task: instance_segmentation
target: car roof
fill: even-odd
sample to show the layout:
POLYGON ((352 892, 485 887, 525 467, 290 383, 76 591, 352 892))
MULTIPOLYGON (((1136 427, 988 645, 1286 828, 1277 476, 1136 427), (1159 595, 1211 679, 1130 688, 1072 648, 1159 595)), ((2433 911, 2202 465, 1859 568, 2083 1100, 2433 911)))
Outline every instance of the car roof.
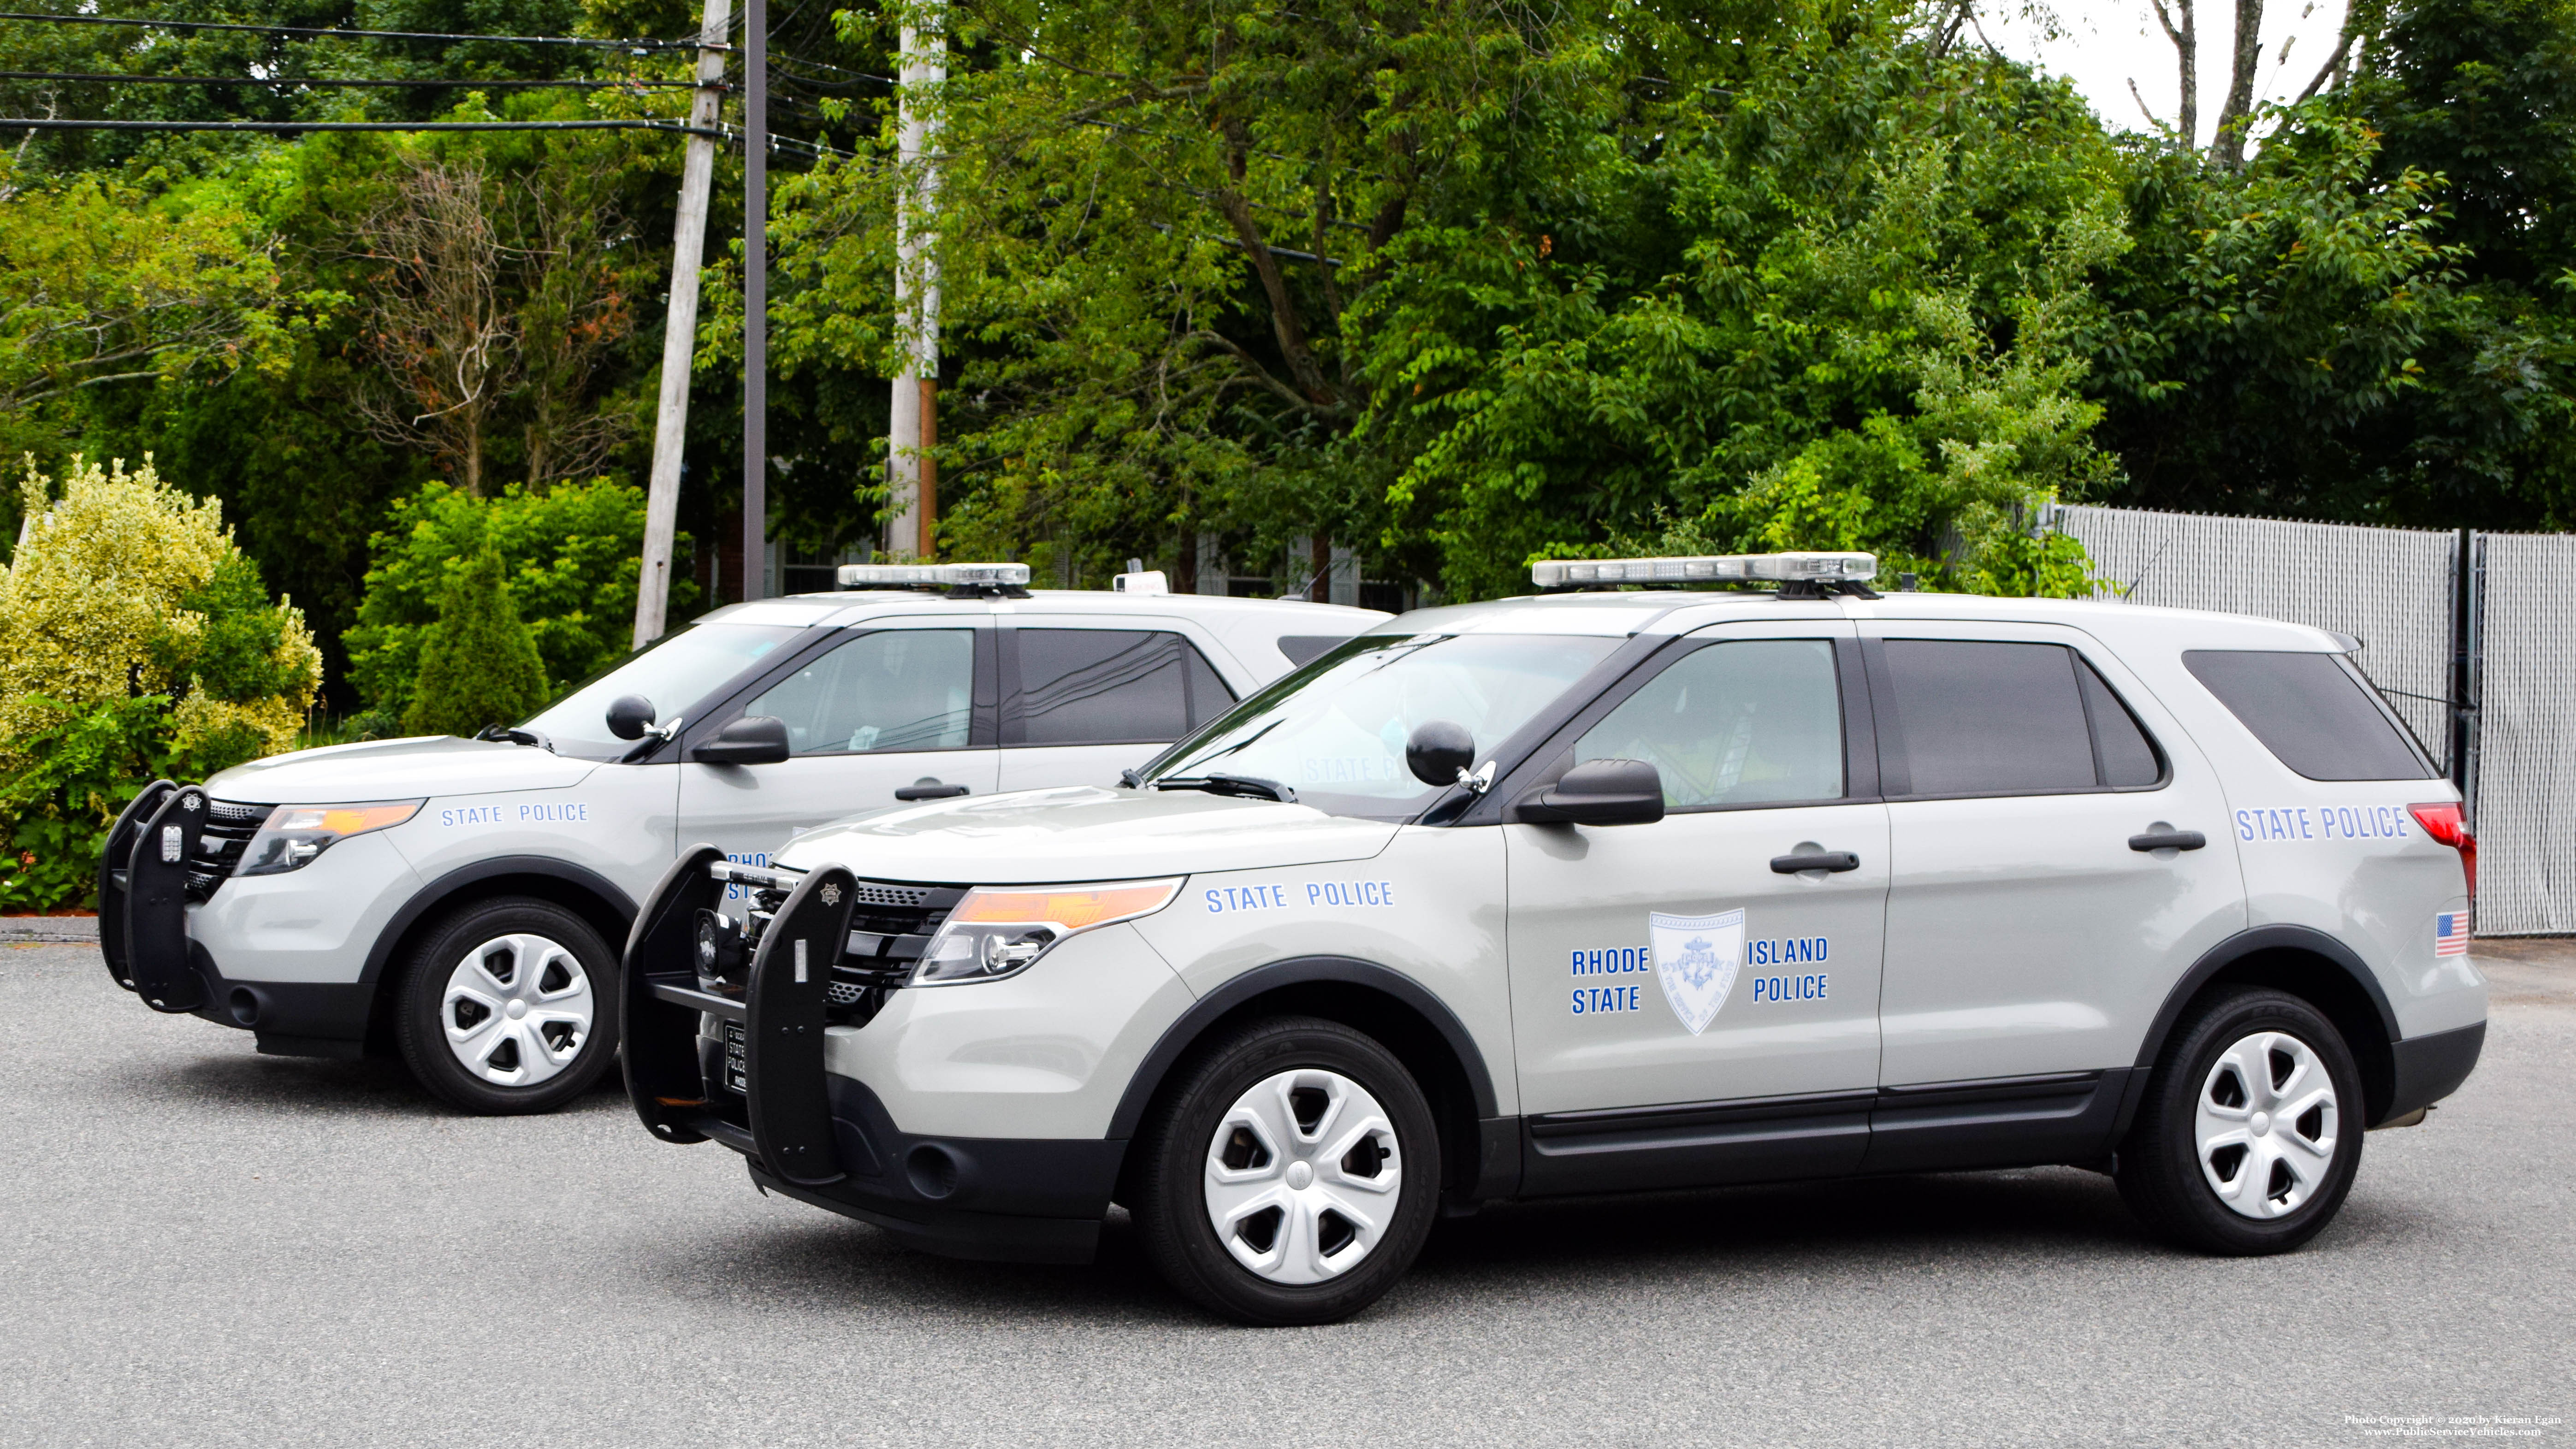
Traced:
POLYGON ((1841 618, 1887 622, 1940 620, 2056 624, 2135 643, 2157 638, 2182 648, 2211 647, 2340 653, 2351 645, 2320 629, 2251 616, 2133 604, 2113 599, 2054 599, 1923 592, 1891 592, 1877 597, 1782 598, 1773 592, 1641 588, 1522 596, 1415 611, 1377 626, 1377 633, 1517 633, 1622 636, 1645 633, 1684 633, 1713 624, 1748 619, 1841 618))
POLYGON ((1393 617, 1381 611, 1295 600, 1239 598, 1179 593, 1134 593, 1088 590, 1041 590, 1014 597, 954 597, 931 590, 857 590, 793 595, 725 606, 700 616, 692 622, 840 628, 891 615, 917 616, 952 612, 965 617, 1172 620, 1187 619, 1208 632, 1260 678, 1269 678, 1320 651, 1321 644, 1302 649, 1283 648, 1283 642, 1305 638, 1333 643, 1369 630, 1393 617))

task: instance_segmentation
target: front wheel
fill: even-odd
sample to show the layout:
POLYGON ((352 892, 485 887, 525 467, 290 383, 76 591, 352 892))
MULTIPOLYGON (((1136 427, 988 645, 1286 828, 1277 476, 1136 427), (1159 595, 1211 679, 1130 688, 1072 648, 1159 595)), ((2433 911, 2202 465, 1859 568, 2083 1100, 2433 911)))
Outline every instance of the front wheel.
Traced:
POLYGON ((2246 988, 2226 992, 2179 1026, 2154 1070, 2133 1131, 2119 1153, 2117 1181, 2124 1199, 2150 1230, 2183 1246, 2221 1255, 2258 1255, 2294 1250, 2319 1233, 2341 1207, 2358 1170, 2366 1111, 2353 1057, 2337 1029, 2309 1003, 2278 991, 2246 988))
POLYGON ((405 1062, 424 1087, 455 1106, 486 1116, 550 1112, 594 1087, 613 1060, 616 1048, 615 960, 592 926, 564 907, 533 898, 500 898, 465 905, 435 924, 409 952, 394 996, 396 1040, 405 1062))
POLYGON ((1175 1289, 1213 1311, 1249 1324, 1275 1326, 1329 1323, 1358 1312, 1380 1298, 1410 1266, 1427 1236, 1440 1188, 1441 1154, 1431 1110, 1410 1073, 1375 1040, 1337 1023, 1311 1018, 1278 1018, 1245 1026, 1201 1053, 1163 1100, 1136 1145, 1141 1157, 1134 1212, 1150 1259, 1175 1289))

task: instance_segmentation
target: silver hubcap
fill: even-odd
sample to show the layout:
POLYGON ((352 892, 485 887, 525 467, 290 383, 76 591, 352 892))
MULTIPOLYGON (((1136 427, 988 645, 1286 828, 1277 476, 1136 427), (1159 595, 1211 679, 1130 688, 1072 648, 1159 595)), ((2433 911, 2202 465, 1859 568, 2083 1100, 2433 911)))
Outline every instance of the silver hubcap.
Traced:
POLYGON ((1331 1070, 1301 1069, 1272 1076, 1243 1093, 1216 1126, 1206 1160, 1203 1192, 1210 1222, 1234 1259, 1265 1280, 1292 1285, 1320 1283, 1346 1272, 1369 1255, 1393 1218, 1400 1192, 1402 1167, 1396 1135, 1381 1105, 1360 1084, 1331 1070))
POLYGON ((595 1014, 594 990, 574 953, 552 940, 538 935, 516 934, 491 939, 467 954, 452 970, 442 1002, 441 1018, 449 1046, 459 1062, 478 1079, 499 1086, 525 1087, 542 1083, 569 1067, 588 1041, 595 1014))
POLYGON ((2304 1041, 2284 1033, 2260 1032, 2242 1038, 2222 1053, 2203 1084, 2196 1116, 2196 1138, 2205 1180, 2230 1209, 2248 1218, 2271 1219, 2292 1212, 2310 1200, 2326 1177, 2336 1152, 2339 1111, 2334 1085, 2324 1063, 2304 1041))

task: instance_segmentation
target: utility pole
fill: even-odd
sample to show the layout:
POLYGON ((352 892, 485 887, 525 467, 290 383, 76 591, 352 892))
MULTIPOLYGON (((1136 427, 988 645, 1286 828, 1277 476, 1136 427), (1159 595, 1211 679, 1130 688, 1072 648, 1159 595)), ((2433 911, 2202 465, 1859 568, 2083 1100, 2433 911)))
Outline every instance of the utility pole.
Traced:
POLYGON ((744 60, 745 200, 745 240, 742 523, 743 599, 754 600, 765 596, 766 446, 766 262, 765 249, 767 124, 766 119, 766 0, 746 0, 744 60))
MULTIPOLYGON (((715 137, 693 134, 687 138, 675 236, 654 450, 649 478, 648 505, 632 645, 639 649, 665 633, 670 569, 690 391, 694 333, 698 315, 701 265, 715 157, 715 137)), ((699 132, 715 130, 719 117, 730 0, 705 0, 697 78, 688 124, 699 132)))
POLYGON ((938 198, 936 97, 924 93, 945 80, 946 44, 943 9, 935 4, 924 8, 925 26, 904 25, 900 30, 899 170, 908 191, 897 211, 896 317, 903 353, 891 385, 891 419, 887 467, 890 513, 884 546, 891 555, 927 558, 934 553, 937 512, 936 464, 931 452, 937 444, 936 401, 939 353, 940 279, 934 214, 938 198))

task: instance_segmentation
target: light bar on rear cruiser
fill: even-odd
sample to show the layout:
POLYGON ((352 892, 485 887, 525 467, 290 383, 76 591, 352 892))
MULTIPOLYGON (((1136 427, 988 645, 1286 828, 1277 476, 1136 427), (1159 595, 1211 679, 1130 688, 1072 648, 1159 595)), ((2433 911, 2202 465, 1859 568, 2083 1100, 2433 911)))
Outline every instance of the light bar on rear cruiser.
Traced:
POLYGON ((838 585, 843 589, 896 588, 1026 588, 1032 574, 1027 563, 843 564, 837 572, 838 585))
POLYGON ((1671 584, 1709 582, 1865 582, 1877 576, 1877 558, 1869 553, 1792 552, 1788 553, 1597 560, 1545 560, 1531 565, 1532 582, 1542 587, 1602 584, 1671 584))

